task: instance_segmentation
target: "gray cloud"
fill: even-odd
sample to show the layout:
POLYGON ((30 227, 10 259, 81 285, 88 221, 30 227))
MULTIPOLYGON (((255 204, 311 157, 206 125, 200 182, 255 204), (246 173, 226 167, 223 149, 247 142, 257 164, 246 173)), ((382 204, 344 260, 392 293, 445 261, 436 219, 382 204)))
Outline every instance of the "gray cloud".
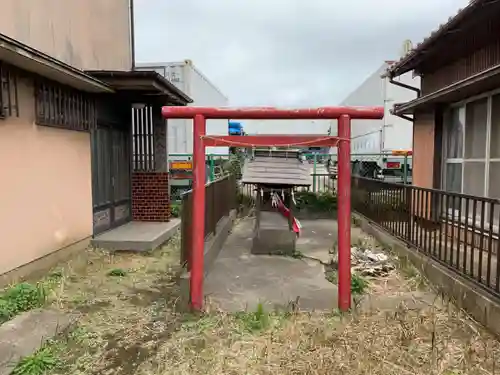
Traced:
POLYGON ((233 105, 336 105, 386 60, 398 58, 403 39, 408 38, 418 42, 461 7, 467 4, 468 0, 422 0, 418 1, 382 0, 354 0, 343 2, 333 0, 275 0, 271 1, 197 0, 136 0, 136 37, 138 61, 178 61, 188 58, 227 94, 233 105))

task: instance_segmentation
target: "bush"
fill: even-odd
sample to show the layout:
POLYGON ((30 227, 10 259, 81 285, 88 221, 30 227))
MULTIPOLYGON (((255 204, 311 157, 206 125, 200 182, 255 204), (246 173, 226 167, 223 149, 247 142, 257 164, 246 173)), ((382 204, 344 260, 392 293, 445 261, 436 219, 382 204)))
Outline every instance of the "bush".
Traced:
POLYGON ((181 203, 171 203, 171 216, 175 218, 177 218, 181 217, 182 209, 182 207, 181 203))
POLYGON ((225 173, 234 175, 238 180, 242 178, 242 167, 245 161, 245 155, 241 149, 237 149, 235 153, 230 154, 229 159, 222 166, 222 168, 225 173))
POLYGON ((379 211, 404 211, 407 207, 407 199, 399 190, 389 190, 369 191, 362 189, 352 188, 351 195, 353 204, 357 204, 364 205, 375 208, 379 211))
POLYGON ((248 207, 252 207, 254 203, 254 199, 250 196, 244 194, 240 192, 237 192, 237 204, 240 206, 248 207))
POLYGON ((295 194, 296 205, 297 209, 302 210, 307 210, 315 212, 334 212, 337 208, 337 196, 329 192, 315 193, 308 191, 300 192, 295 194))

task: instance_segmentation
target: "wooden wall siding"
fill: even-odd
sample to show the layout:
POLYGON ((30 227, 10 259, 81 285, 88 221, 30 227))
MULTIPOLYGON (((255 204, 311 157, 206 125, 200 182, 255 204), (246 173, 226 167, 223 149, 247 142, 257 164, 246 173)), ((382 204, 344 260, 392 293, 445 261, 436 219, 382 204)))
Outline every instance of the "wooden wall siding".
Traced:
POLYGON ((429 113, 419 113, 415 115, 415 119, 413 131, 413 185, 418 187, 431 188, 435 188, 433 179, 434 173, 434 160, 436 149, 434 141, 435 139, 435 115, 433 111, 429 113))
POLYGON ((500 64, 500 34, 497 40, 484 47, 479 49, 472 53, 455 61, 440 68, 433 72, 426 73, 422 73, 421 87, 422 95, 427 95, 460 81, 482 72, 490 68, 500 64))

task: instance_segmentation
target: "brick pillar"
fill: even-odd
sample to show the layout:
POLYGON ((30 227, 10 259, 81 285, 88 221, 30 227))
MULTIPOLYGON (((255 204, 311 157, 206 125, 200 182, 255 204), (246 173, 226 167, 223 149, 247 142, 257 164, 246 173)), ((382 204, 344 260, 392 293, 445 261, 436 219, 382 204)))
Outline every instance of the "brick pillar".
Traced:
POLYGON ((170 204, 169 175, 167 157, 167 132, 166 123, 162 118, 158 107, 154 108, 153 125, 154 163, 155 167, 155 171, 133 171, 132 176, 132 219, 138 221, 149 221, 166 222, 170 220, 170 204))
POLYGON ((154 221, 165 222, 170 220, 170 205, 168 191, 168 172, 134 172, 132 176, 132 216, 133 220, 142 221, 154 221))

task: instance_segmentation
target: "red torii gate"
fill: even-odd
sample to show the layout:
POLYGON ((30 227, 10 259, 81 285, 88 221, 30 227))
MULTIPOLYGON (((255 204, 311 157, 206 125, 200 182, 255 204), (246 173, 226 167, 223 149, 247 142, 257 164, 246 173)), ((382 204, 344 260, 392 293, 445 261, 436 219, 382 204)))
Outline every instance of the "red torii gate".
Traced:
POLYGON ((352 119, 382 119, 384 115, 384 107, 327 107, 303 109, 280 109, 271 107, 249 108, 175 107, 164 106, 161 111, 164 118, 176 118, 193 119, 194 128, 193 135, 193 216, 191 230, 192 239, 190 287, 190 301, 192 309, 201 310, 203 306, 204 248, 205 173, 205 147, 218 146, 250 147, 255 146, 290 146, 294 145, 309 146, 338 146, 338 308, 343 311, 350 309, 351 295, 350 251, 351 247, 351 187, 350 144, 352 119), (206 135, 206 119, 257 119, 261 120, 278 119, 338 119, 338 136, 298 135, 222 136, 206 135))

